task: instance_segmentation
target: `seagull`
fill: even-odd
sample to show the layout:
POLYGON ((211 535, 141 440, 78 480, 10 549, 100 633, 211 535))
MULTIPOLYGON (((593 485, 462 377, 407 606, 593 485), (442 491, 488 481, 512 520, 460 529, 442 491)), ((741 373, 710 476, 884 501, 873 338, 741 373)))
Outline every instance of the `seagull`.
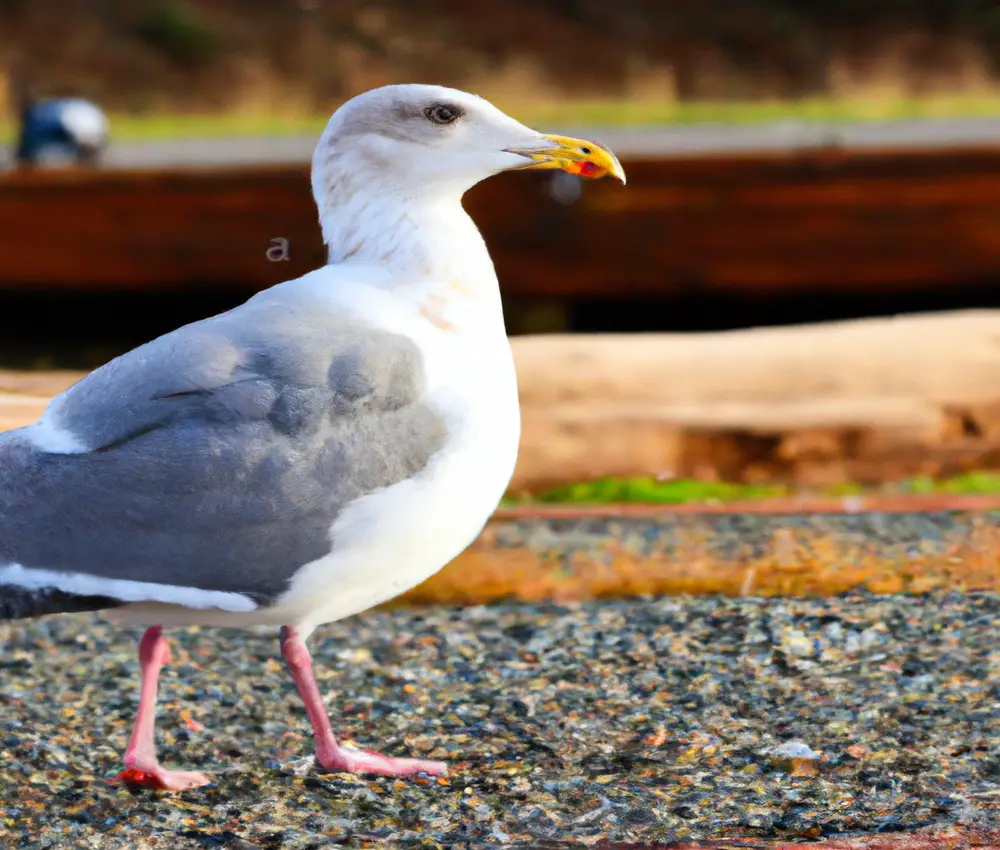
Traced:
POLYGON ((626 178, 615 155, 597 143, 533 131, 476 95, 433 85, 391 85, 359 94, 336 110, 314 149, 311 181, 329 261, 321 268, 263 291, 230 311, 181 327, 105 364, 53 399, 36 423, 0 435, 0 620, 97 610, 121 625, 145 627, 139 646, 141 678, 138 712, 118 779, 133 785, 180 791, 210 782, 205 773, 165 769, 156 758, 154 731, 158 678, 170 655, 164 627, 278 627, 281 652, 302 699, 315 737, 316 761, 324 770, 402 776, 446 773, 444 762, 385 756, 338 741, 315 680, 306 640, 317 626, 359 613, 410 589, 442 568, 477 538, 510 482, 518 449, 520 422, 515 370, 502 315, 497 277, 483 239, 460 202, 467 189, 493 174, 509 170, 558 169, 587 178, 626 178))

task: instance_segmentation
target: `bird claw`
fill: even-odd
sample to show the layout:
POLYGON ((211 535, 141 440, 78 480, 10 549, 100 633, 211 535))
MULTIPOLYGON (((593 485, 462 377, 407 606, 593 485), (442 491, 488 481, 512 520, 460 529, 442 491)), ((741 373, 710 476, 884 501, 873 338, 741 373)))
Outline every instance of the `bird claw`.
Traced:
POLYGON ((145 787, 157 790, 176 791, 182 791, 202 786, 210 783, 211 779, 204 773, 192 771, 175 771, 159 768, 149 771, 142 770, 134 767, 130 767, 121 771, 113 781, 121 782, 132 788, 145 787))
POLYGON ((334 772, 363 773, 372 773, 387 776, 415 776, 421 774, 432 776, 444 776, 448 769, 445 762, 411 758, 395 758, 370 750, 366 750, 346 745, 339 745, 331 754, 319 761, 325 769, 334 772))

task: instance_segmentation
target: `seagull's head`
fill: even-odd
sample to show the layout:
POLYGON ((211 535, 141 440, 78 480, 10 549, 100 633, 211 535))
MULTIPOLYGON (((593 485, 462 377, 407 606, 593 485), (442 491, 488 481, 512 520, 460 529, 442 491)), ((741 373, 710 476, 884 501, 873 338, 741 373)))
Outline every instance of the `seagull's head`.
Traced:
POLYGON ((317 146, 313 161, 313 185, 318 198, 335 188, 333 184, 349 175, 366 181, 377 176, 381 186, 412 192, 435 188, 461 193, 493 174, 508 170, 560 169, 585 178, 611 177, 625 183, 624 171, 614 153, 597 143, 561 136, 543 134, 521 124, 479 96, 453 89, 430 85, 391 85, 365 92, 344 103, 332 116, 317 146))

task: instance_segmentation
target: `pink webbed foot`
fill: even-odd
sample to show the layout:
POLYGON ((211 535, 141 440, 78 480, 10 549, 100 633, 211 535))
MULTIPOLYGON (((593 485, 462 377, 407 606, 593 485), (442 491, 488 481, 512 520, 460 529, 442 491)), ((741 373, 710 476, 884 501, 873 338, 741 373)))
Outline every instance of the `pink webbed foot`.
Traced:
POLYGON ((371 773, 389 776, 411 776, 421 773, 437 776, 447 774, 447 765, 443 762, 410 758, 397 758, 343 744, 335 736, 313 674, 310 654, 301 636, 293 628, 283 627, 281 631, 282 654, 292 674, 304 703, 313 731, 316 744, 316 762, 327 771, 359 773, 371 773))
POLYGON ((323 768, 332 772, 371 773, 388 776, 411 776, 422 773, 434 776, 444 776, 447 772, 447 766, 444 762, 411 758, 398 758, 390 757, 374 751, 361 749, 338 743, 331 751, 318 753, 317 760, 323 768))
POLYGON ((181 791, 199 787, 210 783, 211 779, 204 773, 193 771, 176 771, 164 769, 157 766, 146 771, 135 767, 128 767, 119 773, 116 779, 130 786, 137 786, 150 788, 158 790, 181 791))
POLYGON ((160 628, 154 626, 146 630, 140 642, 139 653, 141 672, 141 680, 139 705, 133 730, 124 758, 125 769, 117 775, 116 780, 133 787, 138 786, 170 791, 181 791, 202 786, 211 782, 209 776, 201 772, 168 770, 161 767, 157 761, 154 743, 155 712, 159 674, 163 665, 169 662, 170 655, 169 648, 160 628))

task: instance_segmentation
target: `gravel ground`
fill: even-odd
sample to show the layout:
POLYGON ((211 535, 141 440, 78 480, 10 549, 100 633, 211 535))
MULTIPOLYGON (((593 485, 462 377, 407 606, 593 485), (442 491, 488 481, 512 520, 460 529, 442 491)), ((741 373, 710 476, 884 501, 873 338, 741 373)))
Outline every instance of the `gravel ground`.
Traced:
POLYGON ((671 598, 578 604, 406 609, 376 612, 322 628, 312 640, 318 675, 340 731, 363 745, 451 760, 451 780, 365 778, 315 772, 304 711, 279 662, 274 634, 192 631, 176 634, 174 663, 163 675, 160 745, 166 764, 215 771, 215 784, 176 796, 107 783, 116 774, 137 697, 137 665, 131 639, 89 615, 4 625, 0 701, 0 841, 11 847, 301 848, 374 843, 438 846, 666 841, 712 837, 796 838, 935 828, 1000 829, 1000 595, 949 595, 869 596, 803 600, 671 598))

